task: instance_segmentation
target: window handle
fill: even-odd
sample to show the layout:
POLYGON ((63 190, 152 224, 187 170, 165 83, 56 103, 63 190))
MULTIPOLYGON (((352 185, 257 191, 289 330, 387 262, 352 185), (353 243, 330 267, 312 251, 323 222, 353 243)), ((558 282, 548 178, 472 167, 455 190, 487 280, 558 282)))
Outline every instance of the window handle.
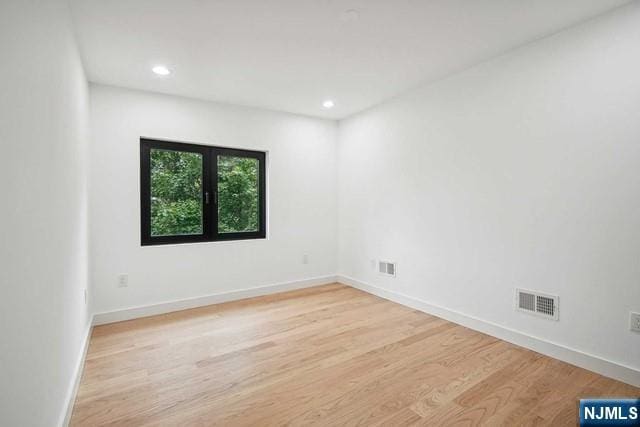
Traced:
POLYGON ((210 200, 209 199, 209 192, 205 192, 205 204, 209 204, 210 200))

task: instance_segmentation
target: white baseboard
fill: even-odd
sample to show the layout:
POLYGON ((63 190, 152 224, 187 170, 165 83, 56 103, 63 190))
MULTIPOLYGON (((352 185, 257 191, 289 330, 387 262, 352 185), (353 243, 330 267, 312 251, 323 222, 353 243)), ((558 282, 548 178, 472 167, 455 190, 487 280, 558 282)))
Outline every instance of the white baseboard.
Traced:
POLYGON ((61 418, 58 425, 62 427, 67 427, 69 424, 73 410, 77 393, 80 383, 85 363, 85 360, 89 345, 93 324, 93 319, 90 319, 86 328, 80 353, 73 372, 72 382, 66 396, 66 407, 64 411, 61 415, 61 418))
POLYGON ((99 325, 172 312, 187 309, 254 297, 304 288, 337 282, 337 277, 332 275, 300 280, 233 291, 214 294, 191 298, 166 302, 143 306, 134 307, 113 311, 94 314, 93 325, 99 325))
POLYGON ((371 285, 350 277, 338 275, 337 281, 377 296, 444 319, 466 327, 495 337, 514 344, 603 375, 640 388, 640 371, 630 367, 614 362, 574 349, 517 331, 506 327, 439 306, 434 305, 419 299, 371 285))

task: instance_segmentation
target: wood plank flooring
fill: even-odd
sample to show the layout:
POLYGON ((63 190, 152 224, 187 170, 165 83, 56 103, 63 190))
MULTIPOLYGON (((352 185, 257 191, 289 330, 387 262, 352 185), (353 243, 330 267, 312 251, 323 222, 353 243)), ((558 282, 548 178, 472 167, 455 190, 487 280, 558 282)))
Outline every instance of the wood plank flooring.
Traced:
POLYGON ((639 389, 402 306, 340 284, 334 284, 102 326, 94 329, 71 422, 71 426, 184 426, 361 425, 365 426, 424 425, 523 425, 576 426, 577 402, 580 397, 640 397, 639 389))

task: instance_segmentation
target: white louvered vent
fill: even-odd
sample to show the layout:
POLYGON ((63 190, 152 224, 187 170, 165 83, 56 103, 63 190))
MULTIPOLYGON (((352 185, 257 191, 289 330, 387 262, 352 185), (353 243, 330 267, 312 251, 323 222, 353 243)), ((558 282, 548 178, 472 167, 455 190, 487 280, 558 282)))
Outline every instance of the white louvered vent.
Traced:
POLYGON ((536 315, 550 319, 557 320, 559 319, 559 311, 558 296, 544 294, 532 291, 520 289, 516 289, 516 308, 521 311, 536 315))
POLYGON ((378 265, 378 269, 379 273, 388 276, 395 277, 396 275, 396 263, 394 263, 386 261, 379 261, 378 265))

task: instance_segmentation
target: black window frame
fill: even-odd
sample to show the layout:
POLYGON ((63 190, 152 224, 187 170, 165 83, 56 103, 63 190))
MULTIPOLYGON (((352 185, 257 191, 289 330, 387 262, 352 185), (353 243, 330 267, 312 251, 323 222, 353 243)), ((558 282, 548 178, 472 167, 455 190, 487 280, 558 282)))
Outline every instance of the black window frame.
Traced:
POLYGON ((141 246, 172 244, 257 239, 264 239, 266 235, 266 152, 241 149, 145 138, 140 138, 140 180, 141 246), (185 235, 151 236, 151 197, 150 154, 152 149, 171 150, 183 152, 191 152, 201 154, 203 159, 202 205, 203 209, 203 233, 199 235, 185 235), (218 229, 218 203, 217 190, 218 164, 217 159, 218 155, 251 158, 257 159, 259 166, 259 187, 258 192, 259 222, 257 231, 247 232, 220 233, 218 229))

